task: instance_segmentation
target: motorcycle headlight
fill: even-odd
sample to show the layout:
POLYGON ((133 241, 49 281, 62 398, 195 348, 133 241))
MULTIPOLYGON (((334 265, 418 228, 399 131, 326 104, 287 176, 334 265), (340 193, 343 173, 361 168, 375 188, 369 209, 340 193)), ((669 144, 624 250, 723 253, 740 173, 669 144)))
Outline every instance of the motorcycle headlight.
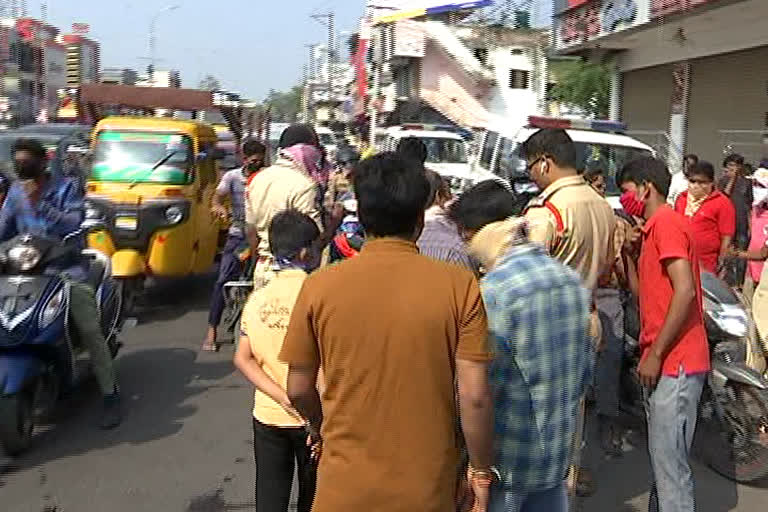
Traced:
POLYGON ((738 338, 742 338, 746 336, 748 331, 749 325, 748 315, 745 309, 739 305, 731 304, 718 304, 710 300, 705 297, 704 304, 704 309, 706 313, 719 329, 731 336, 738 338))
POLYGON ((24 272, 31 270, 39 263, 41 256, 40 251, 34 247, 29 245, 20 245, 12 248, 8 251, 8 258, 10 262, 24 272))
POLYGON ((64 287, 51 297, 43 309, 40 314, 39 323, 40 328, 43 329, 47 328, 59 315, 64 305, 64 287))
POLYGON ((165 214, 166 219, 168 223, 172 225, 180 223, 183 219, 184 215, 184 211, 178 206, 171 206, 166 209, 165 214))

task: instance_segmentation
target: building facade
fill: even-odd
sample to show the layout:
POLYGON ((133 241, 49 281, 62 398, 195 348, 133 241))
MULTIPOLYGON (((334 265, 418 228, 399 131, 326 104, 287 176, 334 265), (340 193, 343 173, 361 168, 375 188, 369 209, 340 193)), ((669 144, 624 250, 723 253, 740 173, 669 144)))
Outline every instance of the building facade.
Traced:
POLYGON ((78 88, 83 84, 98 83, 100 75, 100 46, 98 42, 78 34, 69 34, 61 36, 60 42, 67 47, 67 87, 72 88, 78 88))
POLYGON ((762 24, 768 14, 768 1, 758 0, 555 0, 554 38, 556 50, 562 54, 576 55, 610 64, 614 70, 611 107, 612 117, 622 119, 638 137, 648 137, 677 169, 683 152, 698 153, 702 158, 718 163, 726 153, 740 152, 754 163, 768 154, 768 33, 762 24))

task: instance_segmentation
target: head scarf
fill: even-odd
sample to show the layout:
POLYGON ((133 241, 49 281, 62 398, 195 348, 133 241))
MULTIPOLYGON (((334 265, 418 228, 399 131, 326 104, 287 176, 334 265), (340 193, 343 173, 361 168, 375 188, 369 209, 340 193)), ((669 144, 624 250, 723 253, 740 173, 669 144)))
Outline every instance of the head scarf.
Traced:
POLYGON ((315 146, 304 144, 296 144, 281 150, 280 155, 289 160, 303 173, 317 183, 322 184, 327 183, 329 176, 329 169, 322 165, 322 152, 315 146))
POLYGON ((505 220, 492 223, 485 226, 473 236, 468 246, 468 251, 487 271, 491 270, 512 247, 529 242, 528 231, 528 223, 524 217, 511 217, 505 220))
POLYGON ((315 146, 319 145, 317 134, 312 126, 307 124, 294 124, 285 129, 281 135, 278 146, 280 148, 287 148, 299 144, 303 144, 315 146))

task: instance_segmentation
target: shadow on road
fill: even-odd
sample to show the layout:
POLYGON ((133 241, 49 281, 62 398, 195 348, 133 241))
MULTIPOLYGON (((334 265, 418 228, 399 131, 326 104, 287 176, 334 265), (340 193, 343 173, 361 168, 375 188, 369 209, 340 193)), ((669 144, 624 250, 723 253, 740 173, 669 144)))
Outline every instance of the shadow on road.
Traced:
POLYGON ((120 380, 126 418, 120 427, 112 431, 101 431, 96 427, 100 410, 100 398, 95 382, 86 383, 76 395, 60 404, 54 424, 36 435, 32 446, 27 454, 15 460, 8 470, 13 471, 36 466, 54 460, 73 456, 122 444, 137 445, 175 435, 182 428, 184 419, 194 414, 198 407, 186 403, 190 398, 205 392, 216 384, 208 385, 205 381, 218 381, 235 371, 230 360, 212 362, 196 361, 197 352, 182 348, 160 348, 139 350, 125 354, 118 359, 118 373, 126 377, 120 380))
POLYGON ((211 292, 215 279, 215 274, 207 274, 200 276, 193 276, 177 279, 168 279, 158 280, 149 284, 145 292, 136 305, 134 314, 141 324, 174 320, 183 316, 192 311, 203 311, 208 309, 210 302, 211 292))
MULTIPOLYGON (((596 510, 618 512, 644 512, 648 510, 647 497, 652 479, 649 458, 647 451, 646 434, 642 422, 634 418, 623 418, 624 426, 631 429, 632 444, 625 442, 625 452, 622 458, 605 458, 599 446, 599 442, 596 432, 596 418, 592 415, 588 426, 590 433, 585 459, 586 465, 592 472, 597 485, 597 493, 588 499, 581 500, 580 509, 586 511, 596 510)), ((697 509, 706 512, 725 512, 738 510, 739 498, 737 484, 721 476, 702 464, 700 460, 694 457, 692 463, 696 487, 696 497, 697 509)), ((753 486, 762 487, 765 482, 756 482, 753 486)))

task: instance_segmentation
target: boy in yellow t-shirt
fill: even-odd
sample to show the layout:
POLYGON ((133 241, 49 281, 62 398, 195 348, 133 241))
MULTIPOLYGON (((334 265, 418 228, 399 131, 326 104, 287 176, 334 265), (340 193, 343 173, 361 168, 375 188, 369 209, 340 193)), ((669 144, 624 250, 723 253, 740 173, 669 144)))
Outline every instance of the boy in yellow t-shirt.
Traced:
POLYGON ((310 512, 315 492, 316 468, 309 445, 305 421, 291 405, 286 392, 288 366, 278 360, 294 304, 308 272, 317 266, 319 260, 312 248, 320 233, 316 224, 310 217, 295 210, 287 210, 277 214, 271 222, 269 230, 270 249, 275 261, 275 276, 268 284, 252 293, 243 311, 240 342, 234 358, 235 365, 255 387, 253 414, 254 448, 256 467, 255 493, 257 510, 283 512, 288 510, 294 473, 294 459, 298 465, 298 512, 310 512))

